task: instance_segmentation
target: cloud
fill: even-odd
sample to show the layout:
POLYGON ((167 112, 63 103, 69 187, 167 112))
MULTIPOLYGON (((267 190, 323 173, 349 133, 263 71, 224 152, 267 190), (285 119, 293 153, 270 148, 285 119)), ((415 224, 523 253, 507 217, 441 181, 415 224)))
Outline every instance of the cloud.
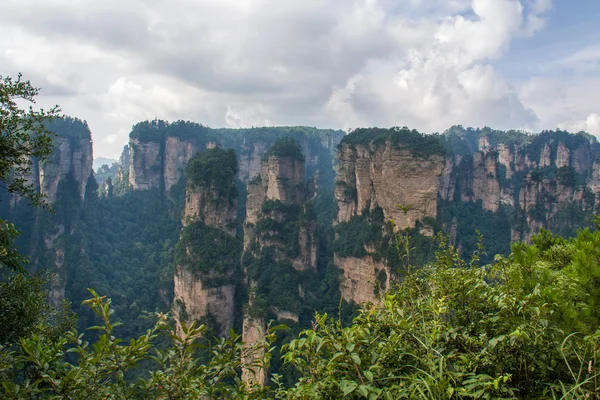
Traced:
POLYGON ((583 131, 590 133, 600 138, 600 115, 596 113, 592 113, 584 120, 578 121, 571 123, 561 124, 560 128, 572 131, 574 132, 583 131))
POLYGON ((445 18, 437 26, 425 22, 412 28, 425 33, 418 47, 409 48, 406 55, 372 62, 351 78, 345 87, 336 89, 327 103, 330 114, 346 127, 352 124, 398 124, 416 127, 430 131, 440 131, 456 123, 468 125, 490 125, 502 128, 516 127, 521 128, 533 127, 538 122, 535 113, 523 104, 516 90, 496 72, 489 62, 505 53, 511 41, 523 28, 524 18, 522 4, 507 0, 475 0, 472 4, 473 17, 459 15, 445 18))
POLYGON ((466 125, 491 125, 502 128, 535 128, 544 111, 530 85, 531 104, 524 100, 523 82, 515 85, 497 70, 494 63, 506 55, 512 42, 543 29, 552 0, 320 0, 308 1, 243 0, 143 0, 90 2, 86 0, 31 0, 30 7, 23 7, 21 0, 5 0, 0 18, 0 64, 12 71, 22 71, 43 89, 43 102, 61 104, 65 112, 88 120, 95 138, 95 150, 98 155, 117 156, 131 126, 145 118, 190 119, 213 126, 247 126, 267 124, 296 124, 343 128, 362 126, 405 125, 426 131, 439 131, 459 122, 466 125))

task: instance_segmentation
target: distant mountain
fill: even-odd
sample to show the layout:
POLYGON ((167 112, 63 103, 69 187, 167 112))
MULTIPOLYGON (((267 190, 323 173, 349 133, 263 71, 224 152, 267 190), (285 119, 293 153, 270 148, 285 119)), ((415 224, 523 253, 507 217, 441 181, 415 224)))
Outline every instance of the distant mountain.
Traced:
POLYGON ((117 163, 119 161, 116 159, 101 157, 97 157, 99 158, 94 158, 93 163, 93 168, 95 172, 99 167, 106 164, 110 167, 113 163, 117 163))

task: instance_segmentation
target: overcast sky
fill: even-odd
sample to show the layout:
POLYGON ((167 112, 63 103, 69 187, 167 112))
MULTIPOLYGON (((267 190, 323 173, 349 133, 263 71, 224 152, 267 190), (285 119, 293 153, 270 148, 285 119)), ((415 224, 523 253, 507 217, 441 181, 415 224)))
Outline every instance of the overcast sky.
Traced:
POLYGON ((93 133, 95 156, 118 157, 133 124, 144 119, 189 119, 214 127, 240 127, 270 125, 303 125, 345 129, 363 126, 408 126, 426 132, 442 131, 455 124, 534 130, 561 128, 600 134, 600 0, 117 0, 2 0, 0 19, 0 75, 15 75, 20 71, 37 86, 42 87, 41 105, 60 104, 66 114, 87 120, 93 133))

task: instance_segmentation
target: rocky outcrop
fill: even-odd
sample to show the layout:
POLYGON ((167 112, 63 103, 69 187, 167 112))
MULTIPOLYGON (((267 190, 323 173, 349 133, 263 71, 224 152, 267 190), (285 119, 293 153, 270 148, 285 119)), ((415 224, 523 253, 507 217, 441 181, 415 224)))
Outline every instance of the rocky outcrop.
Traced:
MULTIPOLYGON (((63 195, 74 196, 71 200, 80 206, 83 202, 86 191, 86 185, 92 173, 93 158, 91 133, 87 124, 83 121, 67 117, 54 120, 47 128, 56 133, 52 155, 44 161, 32 160, 30 173, 25 177, 28 183, 32 185, 35 190, 46 196, 46 201, 52 205, 63 195)), ((45 267, 54 273, 49 292, 49 301, 55 306, 60 306, 65 295, 65 290, 69 269, 75 267, 66 261, 65 240, 60 240, 65 236, 71 235, 75 232, 64 218, 44 213, 42 219, 35 218, 34 226, 43 226, 43 230, 37 234, 38 229, 31 229, 35 232, 30 235, 30 251, 34 255, 39 242, 39 248, 44 254, 43 258, 33 257, 29 269, 34 270, 45 267)), ((13 196, 10 203, 14 208, 22 202, 20 198, 13 196)), ((74 206, 73 212, 77 212, 77 206, 74 206)))
POLYGON ((120 157, 118 161, 118 166, 117 179, 115 183, 122 182, 127 176, 128 181, 130 162, 130 149, 129 145, 125 145, 123 149, 120 157))
POLYGON ((304 168, 304 160, 293 157, 270 156, 266 161, 265 167, 261 169, 261 177, 266 189, 266 198, 280 201, 285 203, 294 204, 301 204, 306 198, 306 185, 304 177, 305 173, 304 168))
POLYGON ((384 292, 389 286, 389 270, 384 260, 379 257, 377 261, 370 255, 362 258, 350 257, 341 257, 335 254, 334 261, 335 265, 342 269, 343 275, 340 285, 340 289, 342 297, 345 301, 358 304, 378 301, 378 295, 384 292))
POLYGON ((413 155, 410 150, 396 147, 390 141, 380 148, 372 144, 360 145, 351 145, 343 143, 337 154, 339 160, 335 196, 338 206, 338 222, 348 221, 351 217, 360 214, 363 210, 382 207, 386 220, 393 219, 397 228, 412 227, 416 221, 426 217, 435 217, 437 210, 437 199, 442 172, 444 168, 444 158, 440 155, 433 155, 429 157, 421 157, 413 155), (409 207, 408 213, 404 213, 398 205, 404 205, 409 207))
POLYGON ((239 267, 241 244, 236 236, 237 191, 234 180, 237 170, 237 161, 233 152, 217 148, 213 148, 197 155, 190 163, 191 172, 187 179, 186 201, 182 223, 183 228, 177 250, 174 284, 174 315, 179 330, 182 320, 188 324, 192 321, 209 318, 214 321, 217 334, 224 336, 233 326, 234 321, 236 272, 239 267))
MULTIPOLYGON (((288 268, 291 276, 296 271, 315 269, 317 260, 316 231, 316 218, 309 202, 312 198, 311 186, 305 179, 305 158, 298 143, 290 140, 282 140, 276 142, 267 152, 261 163, 260 172, 247 184, 246 220, 244 226, 244 244, 247 284, 251 288, 243 324, 243 338, 248 354, 245 361, 249 363, 264 356, 264 349, 254 349, 264 335, 265 325, 265 315, 269 312, 275 314, 276 318, 284 318, 288 321, 298 321, 297 313, 285 307, 290 304, 259 304, 258 298, 270 297, 268 290, 282 290, 278 288, 268 288, 273 285, 269 283, 264 287, 259 287, 257 281, 268 282, 276 278, 268 269, 273 268, 288 268)), ((266 373, 262 368, 250 367, 243 370, 242 379, 248 384, 256 383, 262 385, 266 383, 266 373)), ((303 289, 299 285, 298 292, 292 296, 300 299, 303 289)))
POLYGON ((163 150, 162 143, 153 141, 147 142, 143 142, 138 139, 130 139, 130 146, 129 183, 134 190, 146 190, 160 187, 162 179, 162 155, 163 150))
MULTIPOLYGON (((449 149, 445 170, 440 181, 440 198, 448 202, 458 201, 480 203, 483 209, 493 212, 502 212, 513 216, 510 222, 512 241, 523 240, 527 241, 542 228, 555 228, 561 224, 577 226, 575 221, 561 221, 561 212, 568 208, 580 210, 583 215, 594 212, 599 186, 594 171, 594 161, 599 156, 596 139, 564 132, 544 132, 538 135, 528 135, 524 133, 484 130, 472 152, 465 154, 464 148, 468 146, 468 137, 474 131, 462 132, 464 140, 460 146, 449 149)), ((452 139, 449 143, 456 143, 456 138, 452 139)))
POLYGON ((86 125, 87 135, 81 138, 72 138, 60 136, 56 137, 54 143, 54 150, 50 158, 42 162, 33 161, 31 172, 26 178, 29 183, 46 196, 46 200, 50 203, 56 202, 58 192, 59 184, 67 179, 67 175, 71 174, 75 180, 77 185, 77 190, 80 194, 81 200, 84 197, 87 180, 92 172, 92 166, 93 160, 91 134, 86 125))
MULTIPOLYGON (((407 146, 399 145, 389 140, 382 143, 371 142, 358 144, 342 141, 338 151, 338 172, 336 180, 335 198, 338 206, 338 223, 347 222, 354 218, 377 209, 382 209, 384 222, 393 220, 395 229, 413 228, 417 222, 427 217, 435 219, 437 212, 437 203, 440 186, 449 191, 450 181, 441 175, 445 167, 452 168, 452 164, 447 166, 442 154, 417 155, 407 146)), ((385 260, 365 243, 366 257, 345 257, 335 254, 335 264, 344 272, 340 286, 343 300, 356 303, 379 301, 377 296, 389 286, 390 273, 385 260)), ((428 229, 421 231, 428 236, 434 233, 428 229)))
POLYGON ((267 382, 267 370, 260 365, 258 361, 263 359, 265 355, 265 349, 260 344, 264 338, 265 330, 265 322, 263 317, 253 316, 246 310, 244 316, 242 334, 244 345, 244 349, 242 355, 242 362, 244 366, 242 369, 242 380, 247 386, 259 385, 264 386, 267 382))
POLYGON ((197 150, 197 146, 193 143, 176 137, 167 137, 165 145, 164 166, 164 174, 163 178, 165 190, 169 191, 173 185, 177 184, 182 176, 184 175, 185 167, 197 150))
POLYGON ((225 336, 234 323, 235 296, 235 285, 231 284, 214 287, 208 286, 203 282, 203 277, 198 274, 188 270, 186 265, 178 265, 176 271, 174 279, 174 291, 175 295, 174 302, 174 317, 179 332, 181 322, 184 321, 189 325, 192 321, 197 321, 202 320, 209 315, 213 318, 216 324, 217 334, 225 336))
POLYGON ((246 138, 242 145, 240 153, 239 172, 239 177, 242 181, 247 182, 255 178, 260 174, 262 163, 262 159, 268 147, 265 142, 256 142, 248 144, 246 138))
POLYGON ((170 190, 184 174, 187 163, 196 153, 216 146, 235 150, 239 160, 239 168, 238 179, 243 182, 247 182, 259 175, 263 157, 266 151, 280 135, 297 137, 306 157, 306 169, 312 174, 320 167, 324 157, 328 160, 343 135, 343 131, 322 130, 300 127, 295 128, 283 127, 243 129, 212 129, 196 123, 180 121, 173 123, 156 120, 142 122, 133 127, 130 137, 129 183, 134 190, 162 189, 168 194, 170 190))
POLYGON ((184 227, 195 222, 200 222, 204 224, 224 231, 235 237, 237 210, 237 201, 232 202, 230 198, 222 198, 216 189, 199 185, 188 184, 186 190, 186 200, 184 208, 182 223, 184 227))

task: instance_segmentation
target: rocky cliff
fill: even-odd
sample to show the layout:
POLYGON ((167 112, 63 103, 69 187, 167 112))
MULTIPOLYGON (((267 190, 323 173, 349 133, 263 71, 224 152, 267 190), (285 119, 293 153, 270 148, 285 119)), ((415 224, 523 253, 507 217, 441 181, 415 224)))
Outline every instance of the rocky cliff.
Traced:
MULTIPOLYGON (((571 235, 577 229, 588 225, 597 207, 600 185, 598 166, 600 146, 595 138, 586 134, 571 134, 559 131, 535 135, 512 131, 495 131, 487 128, 479 130, 454 127, 442 135, 424 136, 407 129, 359 129, 342 140, 338 150, 339 161, 335 193, 338 210, 336 233, 335 264, 344 271, 341 286, 343 299, 352 302, 375 301, 378 290, 388 286, 390 277, 395 276, 401 262, 392 246, 397 238, 390 229, 401 232, 408 227, 421 245, 426 242, 423 238, 442 230, 450 235, 452 242, 467 255, 476 249, 477 230, 481 231, 488 254, 507 253, 511 241, 528 240, 542 228, 548 228, 562 235, 571 235)), ((427 245, 416 252, 425 252, 427 245)))
POLYGON ((63 117, 55 120, 48 125, 48 129, 56 133, 53 154, 45 161, 32 160, 31 170, 26 178, 36 191, 45 195, 48 203, 57 211, 52 215, 45 210, 30 207, 28 202, 12 195, 9 203, 11 207, 4 211, 9 213, 5 217, 18 223, 20 228, 27 232, 25 248, 33 257, 29 269, 34 270, 47 268, 55 274, 50 289, 50 302, 58 306, 65 297, 65 287, 69 270, 75 266, 70 264, 65 256, 68 238, 74 233, 74 223, 85 196, 87 183, 92 173, 92 165, 93 159, 91 133, 87 123, 78 119, 63 117), (71 204, 70 213, 62 212, 65 202, 71 204), (20 220, 27 221, 20 224, 20 220))
POLYGON ((237 189, 235 185, 235 176, 237 172, 237 161, 234 151, 214 148, 198 154, 190 160, 187 169, 187 178, 186 199, 183 216, 183 228, 176 252, 176 271, 174 279, 174 315, 178 326, 184 321, 189 324, 193 320, 211 321, 217 334, 223 336, 232 328, 234 323, 235 291, 239 268, 241 245, 241 240, 236 237, 237 189))
POLYGON ((547 131, 537 135, 532 135, 514 131, 505 132, 488 129, 478 130, 466 130, 456 126, 445 134, 448 153, 444 175, 440 189, 440 197, 446 204, 458 202, 480 204, 481 208, 503 218, 510 227, 510 239, 514 241, 528 240, 542 228, 549 228, 566 235, 585 224, 585 220, 595 211, 598 189, 594 175, 594 163, 600 153, 596 139, 586 134, 571 134, 560 131, 547 131))
MULTIPOLYGON (((343 139, 338 148, 338 171, 336 181, 335 197, 338 207, 337 249, 334 263, 344 271, 341 286, 342 297, 349 302, 375 301, 377 289, 388 285, 390 272, 378 249, 383 243, 374 242, 387 240, 374 238, 381 233, 384 224, 392 223, 396 231, 415 227, 418 221, 437 216, 437 204, 440 181, 445 164, 444 151, 437 139, 424 136, 415 131, 395 129, 388 130, 360 129, 343 139), (377 210, 383 215, 376 221, 365 221, 365 217, 377 210), (363 239, 354 233, 358 230, 368 231, 375 230, 363 239)), ((431 230, 423 230, 427 235, 431 234, 431 230)))
POLYGON ((167 192, 176 185, 184 174, 187 163, 195 153, 216 146, 235 149, 239 161, 238 180, 248 182, 260 173, 262 159, 267 149, 281 136, 292 137, 300 143, 307 158, 306 169, 309 176, 321 167, 321 163, 329 160, 328 154, 343 136, 343 131, 320 130, 313 128, 289 127, 239 129, 212 129, 199 124, 180 121, 172 123, 156 120, 143 122, 135 125, 130 135, 129 183, 134 190, 162 189, 167 192))
MULTIPOLYGON (((259 174, 249 182, 247 187, 246 220, 244 226, 244 253, 243 262, 245 269, 247 284, 250 289, 248 303, 244 314, 243 329, 243 338, 247 347, 251 347, 261 338, 265 328, 265 317, 270 314, 277 318, 284 317, 289 321, 298 321, 298 314, 303 294, 303 287, 298 281, 298 271, 315 271, 317 259, 315 234, 316 228, 316 217, 309 201, 312 199, 311 186, 305 179, 305 157, 299 144, 294 139, 279 139, 268 150, 262 160, 259 174)), ((244 370, 243 377, 246 382, 253 381, 265 384, 265 373, 259 368, 244 370)), ((263 354, 253 354, 245 361, 251 361, 252 357, 259 357, 263 354)))

